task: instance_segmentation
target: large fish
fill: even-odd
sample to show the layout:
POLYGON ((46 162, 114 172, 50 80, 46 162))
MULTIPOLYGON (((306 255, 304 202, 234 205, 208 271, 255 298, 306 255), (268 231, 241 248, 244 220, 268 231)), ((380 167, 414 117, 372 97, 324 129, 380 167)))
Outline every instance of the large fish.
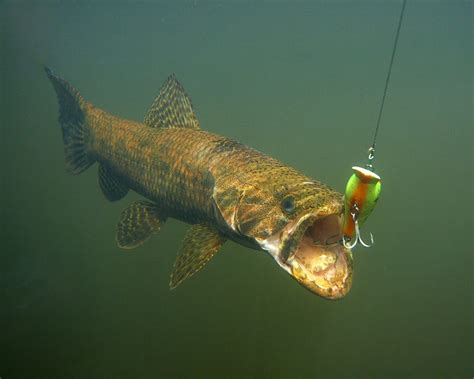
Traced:
POLYGON ((192 225, 186 234, 171 275, 170 287, 174 288, 203 267, 219 250, 228 239, 245 246, 268 252, 280 266, 307 289, 325 298, 334 299, 343 297, 350 290, 352 279, 352 252, 342 245, 341 216, 343 212, 343 198, 341 194, 262 153, 228 138, 210 133, 201 129, 188 96, 174 76, 168 78, 142 123, 118 118, 85 101, 75 88, 46 68, 46 72, 57 94, 59 105, 59 122, 62 129, 67 169, 73 174, 79 174, 97 161, 100 187, 108 201, 116 201, 124 197, 130 189, 145 197, 147 201, 134 202, 124 210, 118 225, 116 238, 119 246, 127 249, 136 247, 158 231, 169 216, 192 225))

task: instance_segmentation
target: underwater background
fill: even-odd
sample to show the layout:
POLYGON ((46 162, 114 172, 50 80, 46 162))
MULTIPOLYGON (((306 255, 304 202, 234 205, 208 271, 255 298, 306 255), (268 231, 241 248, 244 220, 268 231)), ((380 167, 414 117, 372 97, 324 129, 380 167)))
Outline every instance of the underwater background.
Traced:
POLYGON ((236 139, 288 164, 342 192, 353 165, 366 163, 366 152, 372 139, 402 1, 341 1, 287 2, 121 2, 0 1, 1 155, 0 346, 0 378, 48 377, 279 378, 331 377, 439 377, 472 378, 473 368, 472 111, 472 1, 438 1, 408 0, 378 138, 375 166, 383 181, 381 200, 361 232, 375 235, 375 247, 354 249, 355 270, 353 288, 343 300, 327 301, 303 289, 265 253, 251 250, 231 242, 200 272, 171 292, 168 288, 169 275, 187 225, 170 219, 157 235, 135 251, 121 251, 115 244, 115 229, 121 212, 137 194, 115 203, 107 202, 99 189, 96 165, 77 177, 66 173, 56 97, 42 67, 48 65, 77 88, 88 101, 118 116, 140 121, 168 75, 174 72, 190 96, 203 129, 236 139))

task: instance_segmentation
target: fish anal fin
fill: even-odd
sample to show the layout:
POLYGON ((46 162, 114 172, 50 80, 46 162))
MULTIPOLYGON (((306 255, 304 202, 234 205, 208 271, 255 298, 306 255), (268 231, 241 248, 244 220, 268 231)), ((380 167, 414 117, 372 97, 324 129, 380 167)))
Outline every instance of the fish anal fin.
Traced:
POLYGON ((105 197, 110 201, 116 201, 121 199, 128 193, 129 189, 122 181, 118 175, 117 175, 107 166, 103 164, 100 164, 98 173, 99 181, 99 185, 105 197))
POLYGON ((199 129, 199 123, 193 109, 191 101, 181 84, 177 80, 175 76, 171 75, 163 85, 158 96, 152 104, 145 117, 144 122, 147 126, 157 128, 168 128, 175 127, 199 129))
POLYGON ((159 210, 155 204, 145 201, 138 201, 133 203, 122 212, 120 220, 117 227, 117 233, 116 238, 119 247, 126 249, 132 249, 142 244, 153 234, 158 232, 162 223, 167 219, 161 215, 159 210))
POLYGON ((176 259, 170 281, 170 288, 173 289, 175 288, 186 279, 198 271, 217 253, 227 239, 217 230, 210 226, 202 224, 198 224, 192 226, 186 233, 181 250, 176 259))

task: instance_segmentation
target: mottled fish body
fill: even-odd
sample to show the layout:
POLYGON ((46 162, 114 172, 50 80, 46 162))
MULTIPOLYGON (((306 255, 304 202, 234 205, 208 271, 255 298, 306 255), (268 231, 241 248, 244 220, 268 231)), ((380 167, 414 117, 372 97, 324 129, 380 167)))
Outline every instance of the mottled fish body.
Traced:
POLYGON ((186 235, 171 276, 170 287, 175 287, 198 270, 217 253, 224 242, 229 239, 246 246, 269 252, 280 266, 306 288, 326 298, 340 298, 349 291, 352 279, 352 254, 341 243, 341 216, 343 212, 343 200, 341 194, 258 151, 228 138, 203 131, 194 113, 190 99, 174 76, 169 77, 142 123, 121 119, 101 110, 85 100, 70 84, 46 69, 47 74, 56 91, 60 107, 59 121, 62 128, 68 172, 79 174, 97 161, 99 165, 99 184, 106 198, 111 201, 118 201, 131 189, 148 199, 133 203, 123 211, 117 230, 117 244, 123 248, 134 248, 156 233, 169 216, 192 225, 186 235))

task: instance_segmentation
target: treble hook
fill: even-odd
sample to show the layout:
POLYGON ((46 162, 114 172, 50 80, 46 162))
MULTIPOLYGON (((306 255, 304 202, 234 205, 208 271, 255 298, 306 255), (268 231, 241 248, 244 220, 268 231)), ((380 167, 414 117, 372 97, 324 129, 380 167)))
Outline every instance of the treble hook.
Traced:
POLYGON ((357 207, 355 204, 355 212, 350 213, 353 219, 355 227, 355 236, 354 240, 351 244, 350 242, 350 238, 346 240, 346 236, 343 237, 343 243, 344 247, 350 249, 354 248, 357 244, 360 241, 361 245, 367 248, 371 247, 374 243, 374 239, 372 233, 370 233, 370 235, 371 243, 369 244, 365 243, 362 238, 361 235, 358 223, 357 216, 357 207))

